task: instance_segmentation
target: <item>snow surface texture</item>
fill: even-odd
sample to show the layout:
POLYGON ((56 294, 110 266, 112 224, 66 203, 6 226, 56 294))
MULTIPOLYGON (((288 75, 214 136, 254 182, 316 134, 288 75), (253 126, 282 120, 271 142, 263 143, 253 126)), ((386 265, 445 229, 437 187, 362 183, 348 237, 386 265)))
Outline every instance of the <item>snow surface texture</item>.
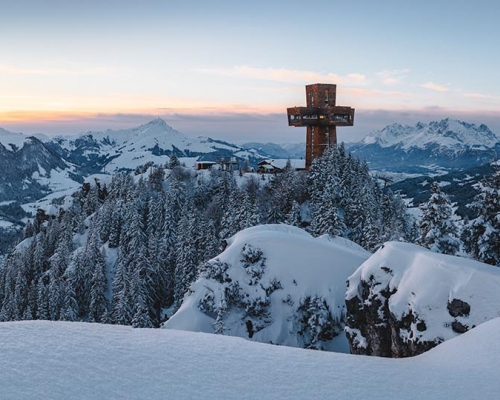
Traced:
POLYGON ((40 321, 0 323, 0 398, 12 400, 33 399, 55 400, 102 399, 221 399, 368 399, 372 400, 415 399, 449 400, 496 399, 500 391, 500 319, 495 319, 418 357, 403 359, 390 359, 321 352, 255 343, 239 338, 208 334, 157 329, 141 329, 112 325, 40 321))
MULTIPOLYGON (((416 245, 398 242, 388 242, 372 256, 348 279, 347 302, 355 301, 359 310, 351 313, 356 321, 349 328, 357 329, 364 317, 377 317, 372 305, 378 310, 378 317, 380 324, 390 324, 393 332, 386 332, 392 341, 393 352, 397 342, 412 343, 433 342, 432 346, 443 341, 456 337, 459 333, 468 330, 500 315, 500 269, 486 264, 463 258, 434 253, 416 245), (400 322, 405 320, 407 327, 399 326, 400 322), (394 335, 400 336, 395 339, 394 335)), ((385 339, 364 337, 359 331, 351 331, 354 337, 353 343, 359 348, 370 346, 370 342, 385 339)), ((368 330, 376 329, 372 325, 368 330)))
POLYGON ((371 254, 344 238, 313 237, 301 229, 286 225, 264 225, 245 229, 226 241, 228 245, 224 252, 206 264, 200 277, 191 287, 191 293, 186 297, 180 309, 165 324, 166 328, 239 336, 266 343, 349 352, 343 328, 345 313, 345 281, 371 254))

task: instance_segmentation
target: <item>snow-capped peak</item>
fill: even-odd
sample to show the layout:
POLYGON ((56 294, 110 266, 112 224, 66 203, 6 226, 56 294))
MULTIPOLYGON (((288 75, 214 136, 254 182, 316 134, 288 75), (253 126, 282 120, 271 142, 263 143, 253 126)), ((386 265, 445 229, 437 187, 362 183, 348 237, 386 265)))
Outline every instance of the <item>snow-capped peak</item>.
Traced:
POLYGON ((147 123, 134 128, 121 130, 107 130, 103 132, 89 132, 99 141, 104 141, 120 145, 128 143, 132 143, 140 148, 148 147, 150 148, 156 145, 168 144, 179 145, 189 140, 185 135, 174 129, 163 120, 158 118, 147 123))
POLYGON ((173 128, 169 125, 161 118, 157 118, 149 122, 138 127, 133 129, 138 135, 153 134, 158 134, 158 133, 162 134, 166 133, 184 136, 178 131, 173 128))
POLYGON ((440 121, 433 121, 427 124, 419 122, 414 126, 404 126, 396 123, 385 127, 381 130, 375 131, 366 136, 361 143, 366 144, 377 144, 383 147, 388 147, 397 146, 404 149, 415 148, 425 148, 432 144, 436 144, 445 147, 453 149, 462 149, 467 148, 486 149, 494 147, 500 141, 500 137, 494 133, 485 124, 477 125, 457 120, 447 118, 440 121))

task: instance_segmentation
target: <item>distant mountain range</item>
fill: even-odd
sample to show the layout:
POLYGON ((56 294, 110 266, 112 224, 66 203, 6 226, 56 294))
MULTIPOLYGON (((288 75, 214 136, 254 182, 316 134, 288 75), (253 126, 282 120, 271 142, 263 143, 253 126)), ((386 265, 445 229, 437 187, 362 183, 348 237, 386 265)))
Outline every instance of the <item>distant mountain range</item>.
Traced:
POLYGON ((216 160, 230 157, 236 159, 242 166, 246 159, 253 165, 266 158, 299 158, 303 152, 304 144, 289 144, 285 145, 250 143, 240 146, 223 141, 205 137, 190 138, 170 126, 163 119, 156 119, 148 123, 131 129, 121 130, 91 131, 78 135, 50 137, 42 135, 31 136, 10 132, 0 128, 0 165, 2 172, 0 179, 0 202, 13 200, 22 202, 33 201, 53 191, 81 184, 86 176, 96 173, 110 173, 131 170, 150 162, 164 165, 173 153, 189 166, 194 165, 195 161, 201 157, 216 160))
MULTIPOLYGON (((26 211, 36 210, 38 200, 48 195, 59 197, 76 189, 90 174, 131 171, 148 163, 166 164, 173 153, 189 166, 194 165, 197 159, 211 159, 215 161, 229 157, 236 159, 242 167, 246 160, 254 166, 263 159, 302 159, 305 152, 305 143, 290 143, 280 144, 251 142, 239 145, 207 137, 190 138, 170 126, 160 118, 135 128, 122 130, 90 131, 79 135, 50 137, 42 134, 32 136, 0 130, 0 229, 16 228, 27 215, 26 211)), ((415 126, 389 125, 382 129, 369 134, 360 142, 345 146, 356 156, 367 161, 371 170, 390 174, 415 175, 440 175, 462 171, 463 178, 467 179, 467 169, 480 167, 498 159, 500 151, 500 138, 485 125, 477 125, 455 120, 445 119, 426 124, 419 122, 415 126)), ((467 182, 475 182, 479 177, 476 170, 473 174, 476 178, 467 182)), ((0 252, 3 243, 0 237, 0 252)))
POLYGON ((420 122, 413 126, 403 126, 399 124, 388 125, 381 130, 375 131, 366 136, 362 141, 349 146, 349 150, 356 156, 368 162, 371 170, 405 173, 414 173, 425 174, 475 167, 497 160, 500 149, 500 137, 494 133, 485 125, 477 125, 450 119, 444 119, 440 121, 434 121, 427 124, 420 122))
POLYGON ((193 166, 198 159, 218 161, 222 159, 234 158, 242 167, 246 160, 255 167, 259 161, 268 158, 290 158, 290 153, 278 145, 270 146, 250 145, 240 146, 223 141, 206 137, 190 138, 170 126, 163 119, 156 119, 136 128, 120 130, 91 131, 76 135, 51 137, 40 134, 32 136, 8 131, 0 127, 0 166, 2 173, 0 177, 0 229, 4 234, 0 239, 0 254, 9 241, 7 236, 14 240, 15 233, 22 224, 22 220, 38 208, 39 200, 47 196, 60 197, 70 193, 80 186, 89 175, 103 173, 109 174, 121 171, 133 171, 137 168, 149 163, 164 165, 170 160, 170 156, 174 154, 188 166, 193 166))
POLYGON ((304 158, 305 154, 305 143, 282 143, 278 144, 272 143, 249 142, 240 146, 243 148, 252 151, 258 151, 260 154, 269 156, 269 158, 280 159, 299 159, 304 158))
POLYGON ((100 132, 87 132, 78 136, 72 136, 58 137, 47 142, 47 146, 67 160, 80 166, 90 173, 106 171, 111 172, 133 169, 150 161, 160 164, 167 162, 172 153, 181 158, 193 158, 192 162, 201 155, 211 154, 215 157, 236 157, 241 159, 254 156, 254 154, 235 145, 206 137, 190 138, 169 126, 163 119, 157 119, 132 129, 120 130, 108 130, 100 132))

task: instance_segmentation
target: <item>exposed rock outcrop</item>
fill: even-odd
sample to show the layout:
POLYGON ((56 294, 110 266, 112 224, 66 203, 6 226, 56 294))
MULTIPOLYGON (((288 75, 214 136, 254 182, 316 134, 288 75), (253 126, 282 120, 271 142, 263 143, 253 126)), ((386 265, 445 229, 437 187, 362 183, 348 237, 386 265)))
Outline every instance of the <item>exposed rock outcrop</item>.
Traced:
POLYGON ((347 320, 346 332, 352 353, 388 357, 406 357, 421 354, 442 342, 465 332, 479 324, 500 315, 500 269, 478 262, 461 258, 434 253, 414 245, 405 243, 389 242, 362 265, 348 280, 348 288, 346 296, 347 320))

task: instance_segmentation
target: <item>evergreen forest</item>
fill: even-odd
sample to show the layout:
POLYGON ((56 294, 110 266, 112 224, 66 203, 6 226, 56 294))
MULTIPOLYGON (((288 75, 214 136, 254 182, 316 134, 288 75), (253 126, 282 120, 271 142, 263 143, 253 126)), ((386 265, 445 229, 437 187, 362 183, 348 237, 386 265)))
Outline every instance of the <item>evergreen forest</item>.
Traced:
POLYGON ((97 180, 85 184, 60 207, 57 215, 49 215, 41 210, 26 226, 24 238, 8 255, 0 266, 0 322, 37 319, 93 322, 130 325, 137 327, 158 327, 176 311, 206 261, 218 255, 224 249, 224 241, 242 229, 261 224, 289 224, 303 228, 315 236, 328 235, 345 237, 372 252, 389 240, 414 242, 437 252, 471 257, 495 265, 500 265, 500 174, 496 173, 483 181, 472 208, 477 216, 469 221, 458 221, 448 197, 434 184, 430 199, 420 207, 422 216, 417 222, 408 214, 404 201, 382 181, 371 176, 367 165, 352 156, 341 146, 328 148, 323 156, 315 160, 309 171, 296 171, 288 164, 283 172, 272 175, 240 174, 215 168, 208 171, 197 171, 183 167, 174 155, 168 165, 154 165, 135 175, 127 173, 115 174, 107 185, 97 180))

